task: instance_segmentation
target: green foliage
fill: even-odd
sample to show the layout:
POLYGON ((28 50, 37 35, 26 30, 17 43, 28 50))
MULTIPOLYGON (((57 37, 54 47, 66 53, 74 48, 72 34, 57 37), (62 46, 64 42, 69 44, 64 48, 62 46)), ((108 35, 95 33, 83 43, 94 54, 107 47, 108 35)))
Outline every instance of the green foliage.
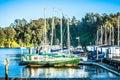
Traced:
MULTIPOLYGON (((30 20, 32 21, 28 23, 25 19, 19 20, 21 19, 17 19, 8 27, 4 28, 0 28, 0 47, 24 47, 37 46, 41 44, 44 40, 45 31, 44 20, 45 19, 41 18, 37 20, 30 20)), ((115 28, 115 34, 117 34, 117 20, 119 15, 120 17, 120 13, 114 14, 110 14, 108 15, 104 13, 105 14, 101 15, 97 13, 87 13, 81 20, 77 20, 74 15, 73 17, 70 21, 70 33, 71 45, 73 46, 77 46, 78 44, 78 40, 75 38, 79 37, 80 39, 80 43, 83 47, 84 46, 91 44, 95 44, 96 36, 97 29, 99 29, 101 25, 105 25, 107 26, 107 30, 108 32, 111 30, 109 30, 111 26, 115 28)), ((54 30, 54 37, 53 44, 59 44, 60 40, 60 18, 54 17, 54 25, 55 23, 54 30)), ((63 45, 66 46, 67 44, 67 18, 63 17, 62 19, 63 33, 63 45)), ((47 40, 50 44, 51 36, 52 22, 52 18, 47 18, 46 20, 46 24, 47 30, 46 32, 47 36, 47 40)))
POLYGON ((11 43, 11 47, 13 48, 16 47, 20 47, 20 45, 14 41, 11 43))
POLYGON ((5 35, 4 31, 1 27, 0 29, 0 47, 4 47, 5 35))
POLYGON ((15 38, 16 32, 14 29, 15 28, 10 27, 6 27, 8 28, 5 28, 6 39, 8 40, 9 39, 13 40, 15 38))

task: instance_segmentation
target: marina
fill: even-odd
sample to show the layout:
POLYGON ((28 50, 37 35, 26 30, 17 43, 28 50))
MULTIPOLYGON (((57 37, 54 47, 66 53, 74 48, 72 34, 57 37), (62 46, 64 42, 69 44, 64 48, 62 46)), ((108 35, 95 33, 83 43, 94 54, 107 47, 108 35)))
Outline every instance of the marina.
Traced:
POLYGON ((0 0, 0 12, 1 10, 0 19, 0 76, 0 80, 120 80, 120 10, 119 12, 120 5, 120 1, 118 0, 113 1, 113 0, 74 0, 59 0, 61 1, 53 0, 28 0, 30 1, 24 0, 0 0))
MULTIPOLYGON (((17 56, 21 54, 21 49, 19 48, 9 48, 11 49, 7 48, 1 48, 0 51, 2 54, 3 52, 5 53, 1 55, 3 55, 0 60, 0 68, 2 71, 0 73, 0 78, 4 78, 5 77, 4 73, 5 75, 5 66, 4 68, 5 64, 4 63, 5 57, 8 57, 10 62, 9 65, 9 70, 8 74, 9 78, 20 79, 20 78, 25 79, 33 79, 31 78, 35 79, 36 78, 47 79, 45 78, 49 79, 53 78, 54 79, 58 79, 58 80, 63 78, 64 79, 80 79, 93 80, 99 78, 97 79, 108 78, 118 79, 120 75, 119 76, 119 72, 115 72, 114 67, 113 71, 108 70, 108 68, 112 68, 109 66, 109 67, 105 65, 104 66, 105 63, 102 64, 104 65, 101 65, 102 63, 98 62, 84 61, 86 62, 82 61, 78 64, 80 65, 76 67, 61 67, 57 68, 53 67, 44 67, 38 68, 38 67, 36 68, 28 67, 24 65, 22 66, 19 65, 19 63, 21 60, 21 56, 17 56)), ((28 47, 26 50, 25 48, 22 52, 26 53, 30 52, 29 51, 28 47)))

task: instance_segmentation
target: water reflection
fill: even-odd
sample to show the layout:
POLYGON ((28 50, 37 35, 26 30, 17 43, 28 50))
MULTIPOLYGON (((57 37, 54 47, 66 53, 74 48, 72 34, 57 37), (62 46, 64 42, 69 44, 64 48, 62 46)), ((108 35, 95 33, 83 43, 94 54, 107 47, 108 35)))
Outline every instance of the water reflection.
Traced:
POLYGON ((99 67, 95 66, 86 66, 80 65, 80 67, 78 68, 55 68, 51 67, 47 68, 35 68, 25 67, 23 71, 24 71, 24 76, 29 77, 45 78, 88 78, 86 77, 99 78, 97 77, 102 78, 113 77, 117 77, 116 75, 112 74, 112 73, 105 70, 99 67))
POLYGON ((51 67, 47 68, 31 68, 28 67, 24 68, 23 72, 24 70, 24 76, 29 77, 34 77, 49 78, 73 78, 82 77, 83 78, 88 76, 88 74, 84 69, 76 68, 55 68, 51 67))
POLYGON ((90 69, 89 76, 93 78, 108 78, 113 77, 111 78, 116 77, 118 77, 114 74, 113 74, 110 72, 106 70, 104 70, 104 69, 97 66, 92 66, 94 67, 89 67, 85 70, 89 71, 87 70, 90 69))

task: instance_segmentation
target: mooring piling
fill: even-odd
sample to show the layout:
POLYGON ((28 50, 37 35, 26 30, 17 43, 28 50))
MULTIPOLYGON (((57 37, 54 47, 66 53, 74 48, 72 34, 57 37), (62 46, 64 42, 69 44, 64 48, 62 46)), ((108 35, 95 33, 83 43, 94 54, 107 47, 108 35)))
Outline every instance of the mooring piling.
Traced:
POLYGON ((8 80, 8 76, 9 64, 9 59, 7 57, 5 60, 5 80, 8 80))

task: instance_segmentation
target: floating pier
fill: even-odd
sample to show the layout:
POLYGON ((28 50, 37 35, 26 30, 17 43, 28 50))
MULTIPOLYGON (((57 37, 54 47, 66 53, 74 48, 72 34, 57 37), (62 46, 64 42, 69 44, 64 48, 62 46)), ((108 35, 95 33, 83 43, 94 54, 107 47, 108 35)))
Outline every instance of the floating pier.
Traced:
POLYGON ((117 70, 113 67, 109 65, 104 63, 94 62, 80 62, 79 65, 95 65, 103 68, 119 76, 120 76, 120 73, 116 71, 117 70))
POLYGON ((118 60, 107 58, 106 59, 105 57, 104 62, 117 68, 117 70, 120 70, 120 61, 118 60))

